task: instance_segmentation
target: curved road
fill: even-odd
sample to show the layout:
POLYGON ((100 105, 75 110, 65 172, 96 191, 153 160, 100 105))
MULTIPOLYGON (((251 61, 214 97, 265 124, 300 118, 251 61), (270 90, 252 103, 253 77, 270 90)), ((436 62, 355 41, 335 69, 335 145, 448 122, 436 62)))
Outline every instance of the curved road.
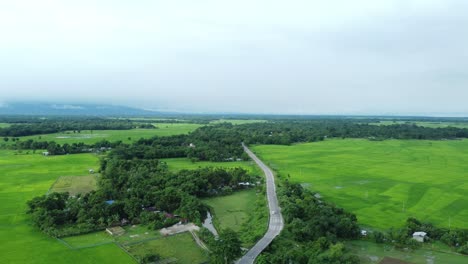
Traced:
POLYGON ((277 235, 279 235, 284 226, 282 217, 276 194, 276 189, 274 180, 274 176, 271 170, 251 151, 242 143, 244 150, 256 163, 263 171, 265 173, 266 179, 267 194, 268 204, 270 212, 269 223, 268 229, 264 236, 236 263, 241 264, 247 264, 254 263, 255 258, 270 244, 277 235))

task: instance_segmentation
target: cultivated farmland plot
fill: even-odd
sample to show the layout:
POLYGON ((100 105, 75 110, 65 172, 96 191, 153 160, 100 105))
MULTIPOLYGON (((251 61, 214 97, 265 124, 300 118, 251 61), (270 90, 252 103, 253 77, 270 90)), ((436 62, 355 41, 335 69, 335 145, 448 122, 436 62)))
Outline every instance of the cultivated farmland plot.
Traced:
POLYGON ((292 181, 302 183, 310 189, 318 192, 322 197, 356 214, 360 224, 377 229, 383 229, 402 226, 408 217, 415 217, 442 227, 468 228, 468 184, 466 180, 468 169, 468 140, 441 141, 403 140, 372 141, 357 139, 329 140, 322 142, 286 146, 268 145, 257 146, 252 149, 265 161, 271 164, 282 177, 290 176, 292 181))

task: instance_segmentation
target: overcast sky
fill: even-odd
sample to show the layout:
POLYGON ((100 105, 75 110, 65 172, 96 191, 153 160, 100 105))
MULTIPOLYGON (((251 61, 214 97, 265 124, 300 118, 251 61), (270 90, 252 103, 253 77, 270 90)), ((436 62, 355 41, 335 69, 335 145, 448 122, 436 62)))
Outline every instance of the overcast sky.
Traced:
POLYGON ((10 101, 29 100, 79 102, 98 102, 136 106, 154 109, 187 111, 319 114, 427 114, 468 115, 468 1, 438 0, 317 0, 293 1, 257 0, 121 1, 115 0, 43 1, 0 0, 0 104, 10 101))

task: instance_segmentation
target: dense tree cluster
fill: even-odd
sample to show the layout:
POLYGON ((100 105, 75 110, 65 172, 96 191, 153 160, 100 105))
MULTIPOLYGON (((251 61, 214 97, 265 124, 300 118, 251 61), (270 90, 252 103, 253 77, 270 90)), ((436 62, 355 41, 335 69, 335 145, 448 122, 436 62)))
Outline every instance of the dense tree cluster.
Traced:
POLYGON ((286 181, 279 189, 279 197, 285 224, 285 228, 278 238, 271 244, 267 251, 260 256, 258 263, 355 263, 359 263, 359 259, 355 256, 349 254, 344 245, 340 240, 345 239, 354 239, 358 237, 360 232, 355 215, 344 211, 344 210, 327 203, 315 197, 313 192, 307 190, 297 184, 291 184, 286 181))
POLYGON ((203 227, 200 231, 199 234, 200 239, 207 245, 210 250, 210 263, 216 264, 220 264, 231 263, 240 257, 242 252, 241 249, 241 242, 239 238, 237 233, 231 229, 227 229, 221 230, 217 239, 213 235, 209 230, 203 227))
POLYGON ((124 218, 133 223, 144 223, 159 228, 176 223, 182 219, 199 222, 206 212, 207 208, 199 198, 229 193, 242 187, 237 183, 247 181, 257 181, 254 177, 248 174, 244 169, 238 168, 231 169, 205 168, 194 170, 185 170, 175 173, 169 171, 166 164, 157 160, 137 159, 119 159, 115 157, 102 160, 101 169, 102 174, 99 180, 99 189, 88 194, 72 197, 65 193, 54 193, 35 198, 28 202, 29 212, 32 216, 33 221, 40 229, 53 236, 60 236, 92 231, 121 223, 124 218))
POLYGON ((96 118, 90 118, 86 119, 82 118, 70 118, 68 119, 36 119, 28 123, 12 124, 11 126, 0 129, 0 136, 7 137, 16 137, 33 135, 46 134, 67 131, 74 131, 79 133, 83 130, 126 130, 139 127, 146 128, 154 128, 154 126, 150 124, 140 124, 127 120, 96 118))
POLYGON ((199 128, 188 135, 178 135, 166 137, 155 137, 147 139, 140 139, 130 146, 126 145, 122 145, 114 150, 112 155, 127 159, 132 157, 150 159, 186 157, 196 160, 221 161, 232 161, 238 159, 243 159, 247 158, 241 146, 241 136, 234 130, 234 126, 230 124, 221 124, 219 125, 207 126, 199 128))

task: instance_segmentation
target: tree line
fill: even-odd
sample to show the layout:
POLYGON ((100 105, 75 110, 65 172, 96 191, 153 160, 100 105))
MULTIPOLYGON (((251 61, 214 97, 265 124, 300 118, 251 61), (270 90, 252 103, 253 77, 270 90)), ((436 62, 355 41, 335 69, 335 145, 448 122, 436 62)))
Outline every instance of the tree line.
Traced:
POLYGON ((324 201, 317 198, 313 192, 304 188, 298 184, 293 184, 284 179, 278 186, 278 195, 282 210, 285 226, 282 232, 262 254, 257 258, 257 263, 333 263, 359 263, 358 257, 349 253, 342 241, 348 239, 355 239, 359 237, 360 231, 355 215, 324 201))
POLYGON ((103 118, 80 118, 74 119, 68 118, 70 119, 48 119, 30 120, 26 123, 12 123, 10 127, 0 128, 0 136, 5 137, 17 137, 34 135, 47 134, 68 131, 74 131, 79 133, 84 130, 126 130, 139 127, 144 128, 155 128, 152 124, 144 123, 137 123, 130 120, 109 119, 103 118))

